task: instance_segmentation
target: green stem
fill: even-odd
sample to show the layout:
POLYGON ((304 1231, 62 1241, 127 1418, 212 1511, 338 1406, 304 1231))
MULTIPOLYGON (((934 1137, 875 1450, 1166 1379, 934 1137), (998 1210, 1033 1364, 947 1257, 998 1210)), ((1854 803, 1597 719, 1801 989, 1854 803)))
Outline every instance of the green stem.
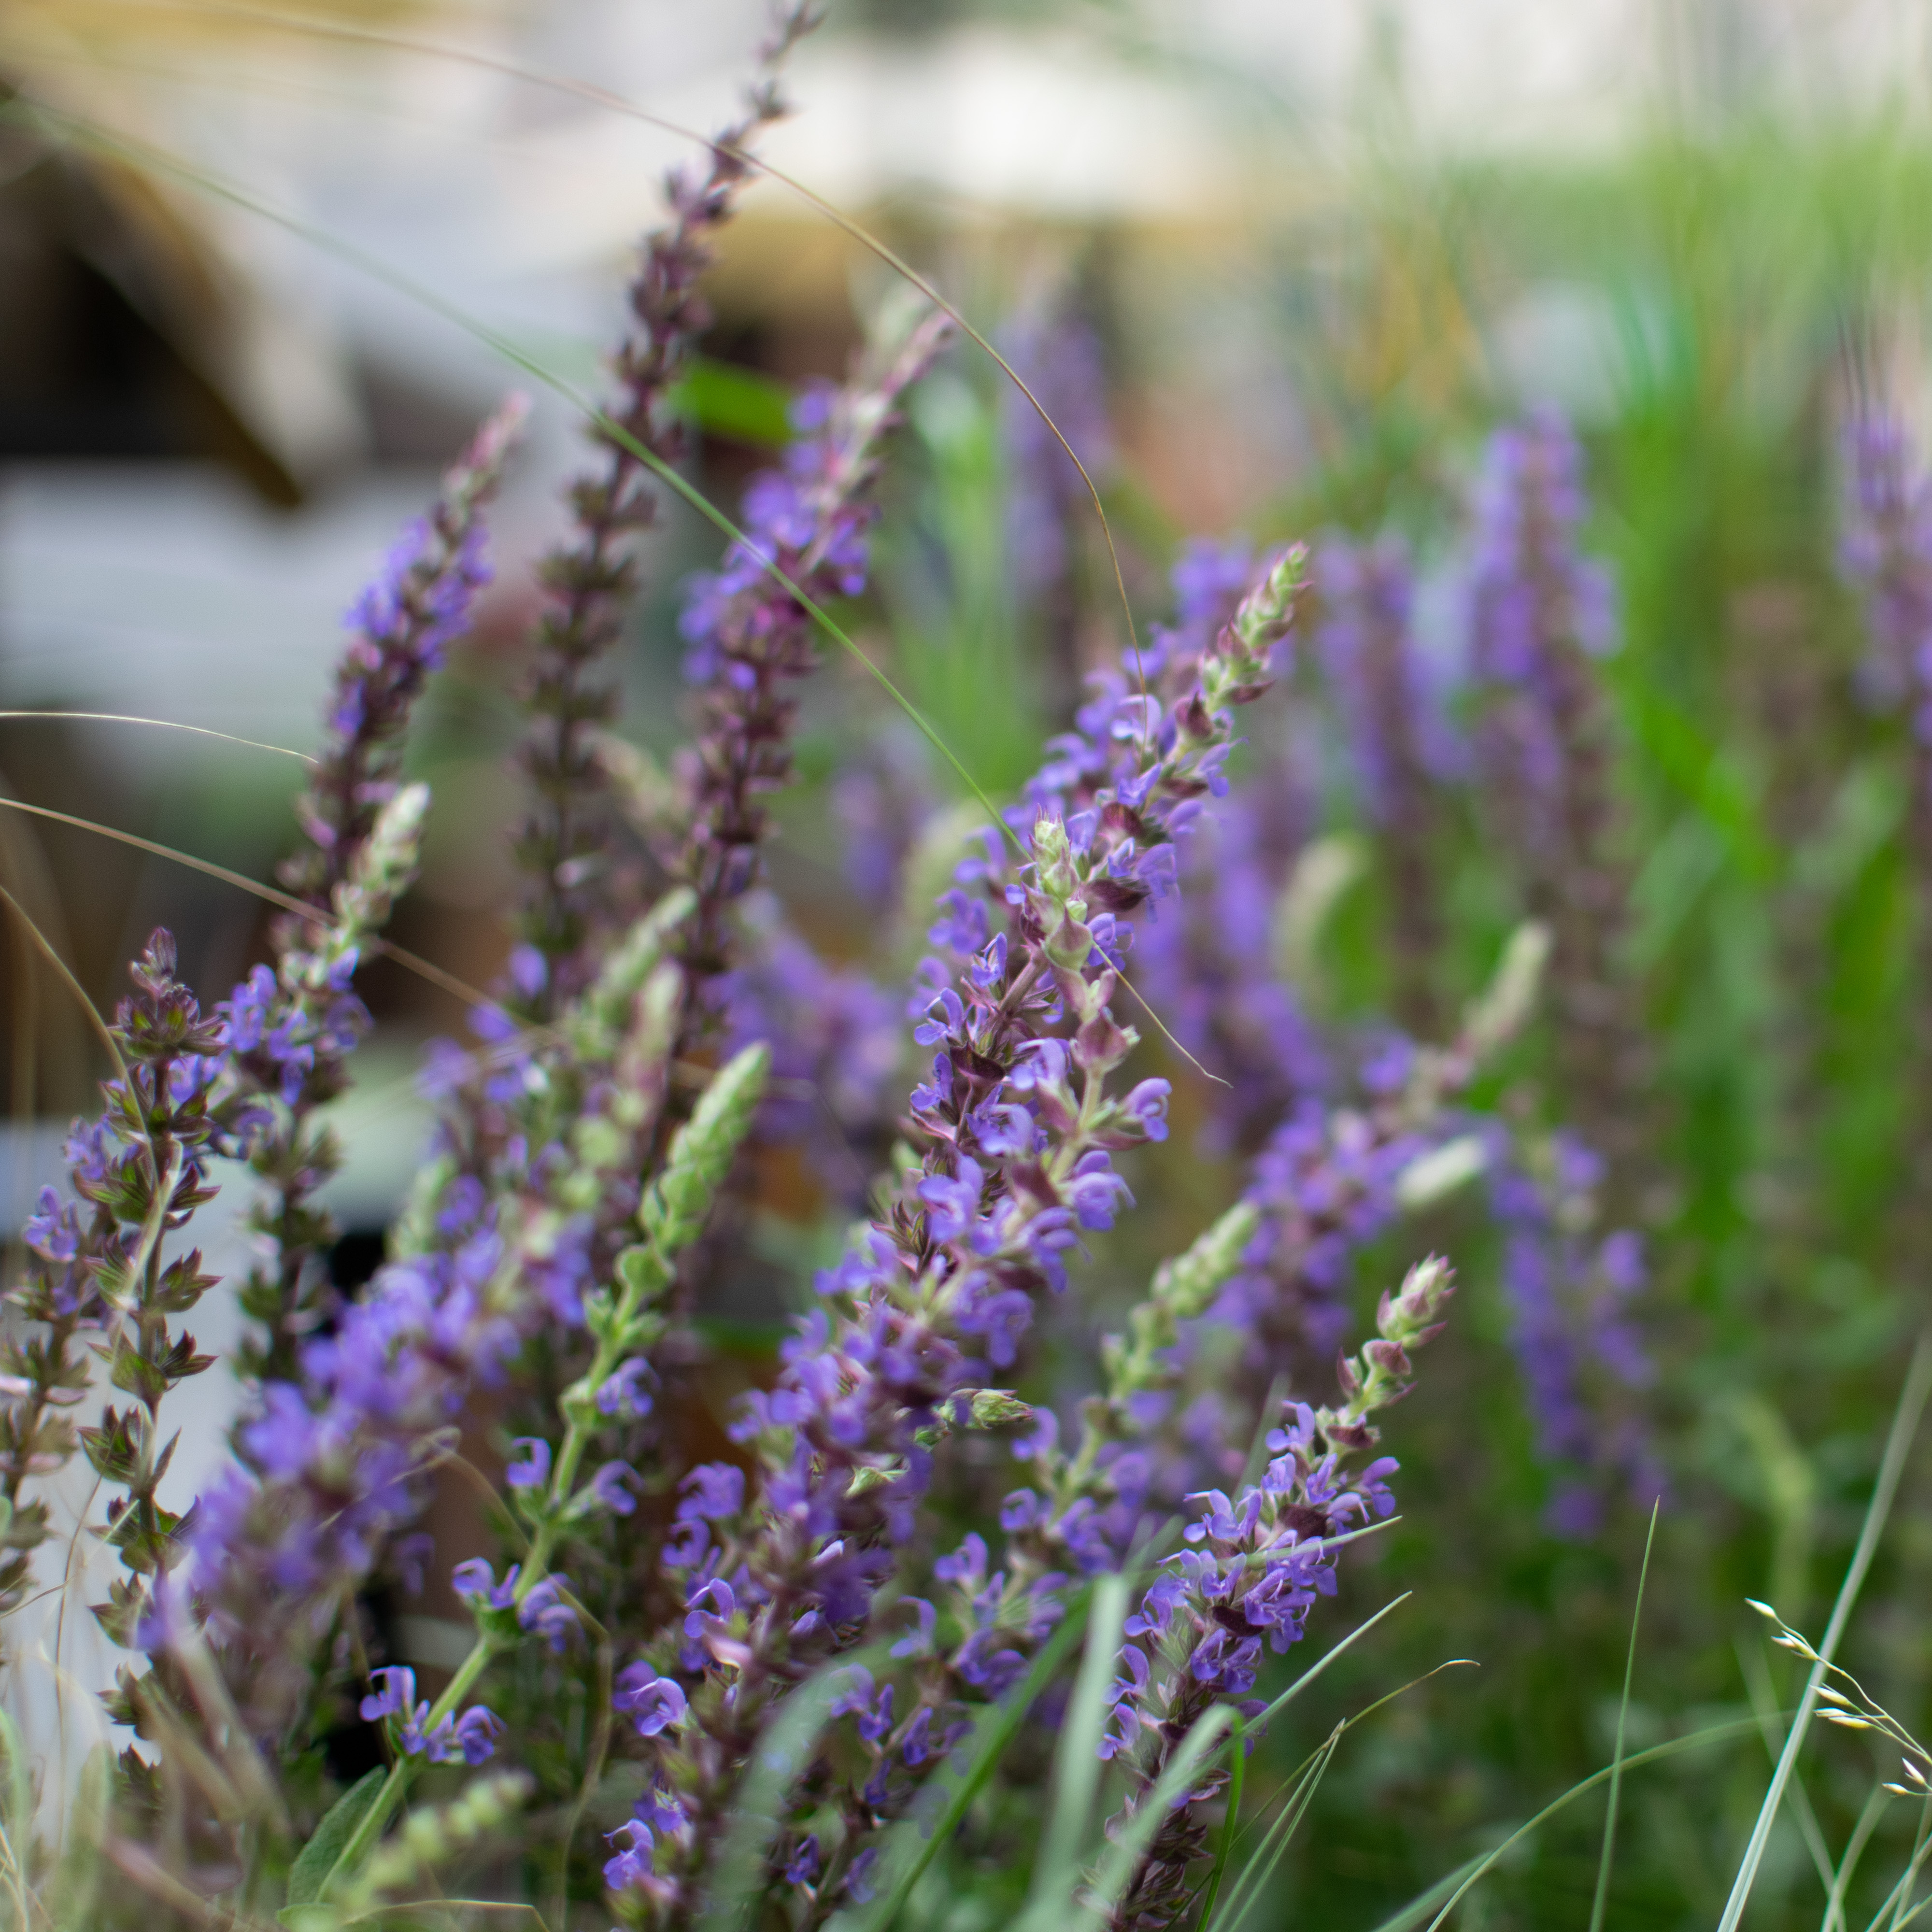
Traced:
MULTIPOLYGON (((576 1477, 589 1442, 590 1430, 574 1414, 568 1420, 554 1469, 547 1503, 519 1573, 513 1601, 520 1607, 544 1575, 574 1493, 576 1477)), ((319 1894, 325 1897, 340 1875, 354 1872, 367 1858, 414 1775, 415 1760, 399 1754, 383 1785, 339 1856, 319 1894)), ((584 1379, 586 1396, 592 1401, 614 1372, 623 1353, 621 1339, 636 1319, 644 1296, 644 1280, 634 1274, 623 1288, 616 1310, 584 1379)), ((496 1639, 481 1634, 448 1684, 433 1704, 424 1730, 429 1732, 457 1709, 482 1676, 497 1648, 496 1639)))
POLYGON ((1216 1858, 1196 1922, 1204 1928, 1211 1918, 1237 1836, 1246 1759, 1245 1725, 1236 1717, 1231 1726, 1230 1741, 1232 1758, 1225 1814, 1216 1858))
MULTIPOLYGON (((417 1760, 399 1753, 381 1789, 341 1851, 318 1892, 318 1898, 326 1898, 343 1876, 356 1870, 367 1858, 414 1775, 417 1760)), ((425 1729, 429 1731, 455 1709, 483 1673, 495 1650, 495 1642, 488 1636, 480 1636, 433 1706, 425 1729)), ((532 1563, 525 1574, 535 1581, 536 1555, 533 1549, 532 1563)), ((520 1579, 519 1598, 524 1594, 520 1579)))
POLYGON ((1639 1579, 1627 1654, 1626 1670, 1616 1732, 1610 1790, 1599 1869, 1588 1932, 1602 1932, 1613 1861, 1624 1755, 1626 1724, 1632 1687, 1642 1600, 1661 1499, 1654 1504, 1639 1579))

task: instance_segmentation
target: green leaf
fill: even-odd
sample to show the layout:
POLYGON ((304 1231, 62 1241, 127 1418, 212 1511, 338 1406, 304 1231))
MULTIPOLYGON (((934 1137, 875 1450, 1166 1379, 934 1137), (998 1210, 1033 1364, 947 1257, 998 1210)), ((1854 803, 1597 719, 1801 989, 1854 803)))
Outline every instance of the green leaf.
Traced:
POLYGON ((1079 1876, 1080 1856, 1087 1840, 1102 1765, 1098 1750, 1107 1725, 1124 1623, 1130 1604, 1130 1578, 1114 1574, 1102 1577, 1094 1586, 1082 1661, 1056 1750, 1052 1774, 1052 1798, 1030 1890, 1030 1903, 1062 1901, 1071 1895, 1079 1876))
MULTIPOLYGON (((287 1902, 290 1908, 310 1905, 318 1899, 323 1884, 388 1776, 386 1768, 380 1767, 368 1772, 341 1797, 322 1820, 313 1836, 296 1858, 289 1876, 287 1902)), ((283 1923, 294 1923, 284 1912, 283 1923)))
POLYGON ((754 1751, 742 1784, 717 1868, 719 1875, 700 1932, 739 1932, 752 1924, 769 1880, 769 1849, 782 1827, 789 1792, 808 1766, 830 1708, 855 1664, 876 1665, 883 1660, 879 1644, 836 1658, 788 1695, 754 1751))
MULTIPOLYGON (((1338 1726, 1316 1754, 1311 1767, 1293 1788, 1281 1810, 1246 1862, 1240 1879, 1219 1912, 1207 1922, 1208 1932, 1238 1932, 1253 1906, 1262 1896, 1305 1814, 1323 1778, 1345 1726, 1338 1726)), ((1238 1738, 1237 1754, 1242 1748, 1238 1738)))
POLYGON ((833 1932, 888 1932, 932 1859, 945 1847, 1034 1704, 1049 1684, 1086 1625, 1091 1602, 1090 1591, 1074 1597, 1061 1623, 1034 1661, 1025 1678, 997 1705, 983 1707, 947 1802, 935 1820, 902 1820, 886 1834, 880 1867, 884 1894, 862 1915, 844 1912, 832 1921, 833 1932))
POLYGON ((677 386, 676 399, 706 431, 766 448, 782 448, 793 439, 790 411, 794 396, 789 387, 751 369, 709 358, 695 358, 684 381, 677 386))
POLYGON ((1202 1714, 1175 1749, 1153 1789, 1118 1826, 1118 1834, 1100 1862, 1086 1906, 1089 1923, 1106 1924, 1136 1876, 1158 1828, 1191 1790, 1204 1764, 1234 1720, 1234 1714, 1226 1706, 1215 1705, 1202 1714))
POLYGON ((31 1760, 22 1734, 10 1715, 0 1711, 0 1751, 4 1756, 4 1782, 0 1790, 4 1795, 4 1828, 9 1839, 20 1852, 23 1867, 31 1840, 34 1804, 31 1760))
POLYGON ((99 1923, 94 1908, 106 1862, 104 1851, 112 1796, 114 1758, 106 1745, 97 1745, 88 1756, 76 1791, 53 1877, 49 1907, 52 1924, 63 1932, 82 1932, 99 1923))
POLYGON ((285 1907, 278 1913, 278 1922, 289 1932, 336 1932, 340 1920, 336 1909, 332 1906, 314 1902, 285 1907))

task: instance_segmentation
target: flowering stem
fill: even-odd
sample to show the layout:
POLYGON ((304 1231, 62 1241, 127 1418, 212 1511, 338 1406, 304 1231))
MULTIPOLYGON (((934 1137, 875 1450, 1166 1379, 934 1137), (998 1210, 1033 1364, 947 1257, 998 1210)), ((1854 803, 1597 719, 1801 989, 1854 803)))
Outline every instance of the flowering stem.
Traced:
MULTIPOLYGON (((920 709, 814 598, 776 562, 760 556, 760 566, 841 648, 868 674, 952 768, 972 796, 1005 833, 1016 850, 1024 854, 1024 847, 988 794, 920 709)), ((734 521, 674 470, 559 380, 555 386, 583 408, 597 426, 645 464, 683 500, 735 542, 749 544, 749 539, 734 521)))
POLYGON ((656 503, 639 471, 673 476, 685 430, 667 405, 711 316, 697 288, 748 170, 740 146, 787 112, 775 79, 779 64, 818 18, 810 5, 790 0, 764 49, 743 116, 710 144, 710 167, 701 180, 680 171, 669 182, 674 219, 647 238, 627 296, 634 326, 616 359, 622 398, 615 415, 589 412, 605 459, 598 472, 580 480, 572 491, 574 539, 546 558, 539 577, 552 602, 538 631, 536 656, 524 701, 530 718, 519 759, 535 796, 514 843, 530 881, 520 925, 544 964, 541 984, 518 993, 525 1018, 544 1018, 580 988, 592 969, 588 948, 615 910, 609 880, 609 783, 589 736, 614 707, 615 692, 598 670, 620 634, 622 613, 638 584, 630 539, 653 519, 656 503))
MULTIPOLYGON (((910 1104, 924 1161, 839 1270, 836 1315, 792 1349, 778 1390, 753 1392, 734 1434, 757 1443, 766 1482, 765 1504, 689 1591, 688 1625, 718 1668, 692 1700, 684 1736, 659 1738, 685 1816, 674 1868, 658 1875, 666 1922, 687 1924, 698 1910, 718 1826, 777 1701, 844 1626, 866 1615, 886 1542, 904 1536, 931 1466, 921 1429, 972 1408, 977 1342, 997 1367, 1013 1361, 1038 1295, 1065 1282, 1064 1255, 1082 1228, 1107 1228, 1126 1196, 1111 1150, 1166 1136, 1166 1083, 1153 1080, 1116 1099, 1106 1086, 1136 1041, 1112 1016, 1120 915, 1144 904, 1173 875, 1174 834, 1219 784, 1238 707, 1264 694, 1274 646, 1288 632, 1301 582, 1300 551, 1276 557, 1208 650, 1179 667, 1166 726, 1119 682, 1082 718, 1082 764, 1035 785, 1026 864, 1010 884, 994 844, 976 874, 1012 914, 997 938, 962 892, 948 895, 947 944, 964 967, 934 998, 917 1039, 942 1048, 910 1104), (722 1580, 743 1570, 747 1602, 722 1580)), ((674 1568, 691 1574, 708 1548, 707 1517, 674 1568)))
MULTIPOLYGON (((509 1608, 520 1610, 544 1577, 562 1532, 585 1512, 577 1480, 598 1416, 597 1398, 625 1360, 648 1345, 663 1324, 653 1306, 670 1283, 678 1255, 701 1231, 711 1202, 751 1124, 770 1069, 770 1048, 761 1042, 743 1050, 712 1081, 692 1118, 674 1139, 663 1172, 649 1190, 638 1216, 644 1238, 620 1256, 616 1268, 620 1292, 593 1293, 585 1312, 598 1346, 589 1370, 561 1398, 566 1427, 518 1574, 509 1608)), ((335 1863, 328 1880, 359 1870, 413 1774, 414 1756, 400 1754, 383 1785, 335 1863)), ((428 1735, 454 1713, 508 1638, 487 1624, 421 1727, 428 1735)))
POLYGON ((246 1153, 270 1196, 252 1210, 248 1224, 269 1250, 242 1286, 242 1305, 266 1332, 244 1347, 243 1360, 259 1379, 290 1378, 301 1338, 316 1322, 328 1284, 312 1280, 314 1261, 338 1232, 313 1198, 340 1162, 334 1137, 315 1125, 316 1111, 344 1090, 344 1064, 367 1019, 346 992, 359 956, 379 933, 408 870, 381 877, 384 860, 393 858, 404 741, 412 713, 450 645, 467 630, 478 592, 489 581, 482 513, 496 494, 529 409, 526 398, 513 394, 483 424, 448 472, 428 514, 406 529, 380 574, 353 608, 354 634, 339 664, 328 708, 326 741, 296 809, 308 846, 280 868, 281 879, 300 898, 273 928, 277 975, 262 968, 238 990, 233 1006, 260 1020, 236 1045, 238 1080, 228 1104, 247 1113, 246 1153), (334 980, 310 970, 319 956, 342 969, 334 980), (392 849, 380 849, 386 826, 392 849))

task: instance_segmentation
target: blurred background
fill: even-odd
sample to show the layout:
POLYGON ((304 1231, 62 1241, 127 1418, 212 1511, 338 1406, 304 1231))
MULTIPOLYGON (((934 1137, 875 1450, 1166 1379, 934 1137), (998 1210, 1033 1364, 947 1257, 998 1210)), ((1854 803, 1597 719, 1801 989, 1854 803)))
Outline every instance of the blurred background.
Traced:
MULTIPOLYGON (((764 151, 910 259, 1003 345, 1101 488, 1142 620, 1160 615, 1168 565, 1188 538, 1395 535, 1416 559, 1417 634, 1454 673, 1457 558, 1484 436, 1540 404, 1581 435, 1592 503, 1587 542, 1612 569, 1621 647, 1605 670, 1617 724, 1630 920, 1625 962, 1654 1041, 1648 1076, 1670 1179, 1643 1202, 1674 1574, 1646 1626, 1656 1658, 1633 1718, 1647 1743, 1688 1712, 1744 1708, 1736 1610, 1745 1593, 1821 1622, 1928 1278, 1911 1211, 1915 914, 1898 735, 1874 732, 1852 689, 1864 649, 1839 563, 1841 434, 1864 402, 1930 433, 1925 298, 1932 289, 1932 8, 1919 0, 836 0, 788 82, 798 112, 764 151)), ((0 0, 0 710, 135 713, 258 741, 251 746, 118 722, 0 716, 0 791, 256 878, 296 836, 288 802, 314 740, 343 613, 471 428, 508 386, 530 386, 472 326, 586 391, 622 322, 622 289, 692 130, 728 117, 764 12, 754 0, 244 5, 0 0)), ((1421 1597, 1400 1635, 1350 1659, 1296 1737, 1270 1740, 1288 1765, 1338 1715, 1453 1654, 1486 1670, 1431 1684, 1365 1733, 1292 1862, 1295 1896, 1322 1922, 1367 1925, 1606 1752, 1646 1514, 1618 1502, 1590 1536, 1550 1534, 1514 1384, 1490 1236, 1449 1213, 1425 1232, 1466 1270, 1466 1310, 1400 1423, 1407 1521, 1378 1559, 1421 1597)), ((1123 626, 1096 527, 1036 422, 983 357, 956 354, 916 403, 858 629, 990 789, 1016 784, 1123 626)), ((416 759, 437 807, 421 886, 396 929, 412 950, 473 986, 495 978, 505 945, 514 691, 534 608, 531 562, 557 535, 580 439, 568 406, 539 388, 532 433, 494 526, 497 579, 476 634, 442 680, 416 759)), ((895 278, 809 200, 770 179, 724 232, 715 325, 687 401, 695 482, 727 506, 782 442, 796 386, 843 370, 895 278)), ((837 667, 807 702, 803 784, 783 806, 773 882, 835 966, 870 952, 883 914, 862 856, 941 812, 956 788, 915 736, 837 667)), ((148 930, 177 933, 188 976, 216 998, 260 956, 264 911, 244 890, 91 829, 0 812, 0 875, 99 1005, 148 930)), ((70 996, 16 928, 0 949, 1 1202, 14 1225, 86 1105, 98 1052, 70 996)), ((368 978, 380 1027, 345 1108, 352 1158, 333 1203, 364 1271, 421 1142, 411 1070, 461 1005, 388 962, 368 978)), ((1653 1924, 1711 1916, 1762 1768, 1660 1772, 1631 1798, 1620 1912, 1653 1924)), ((624 731, 661 754, 676 741, 679 585, 718 544, 694 515, 670 510, 646 539, 648 584, 623 662, 624 731)), ((1895 1526, 1868 1617, 1866 1658, 1915 1711, 1931 1684, 1932 1526, 1921 1506, 1895 1526)), ((1371 1017, 1392 1004, 1372 876, 1333 920, 1298 991, 1319 1016, 1371 1017)), ((1511 911, 1463 826, 1442 892, 1450 910, 1430 994, 1452 1012, 1479 985, 1511 911)), ((1553 1830, 1484 1908, 1493 1924, 1577 1923, 1594 1878, 1594 1825, 1553 1830)), ((836 1224, 836 1186, 769 1218, 751 1244, 783 1299, 836 1224)), ((1178 1246, 1231 1185, 1232 1152, 1212 1148, 1153 1191, 1155 1236, 1178 1246)), ((1363 1282, 1392 1279, 1410 1237, 1394 1238, 1363 1282)))

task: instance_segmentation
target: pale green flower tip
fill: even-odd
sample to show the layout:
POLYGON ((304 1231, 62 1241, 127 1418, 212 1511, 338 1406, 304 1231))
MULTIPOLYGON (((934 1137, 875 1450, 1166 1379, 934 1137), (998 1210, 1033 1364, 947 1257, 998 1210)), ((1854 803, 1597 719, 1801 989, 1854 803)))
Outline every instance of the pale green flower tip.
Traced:
POLYGON ((1444 1257, 1432 1254, 1412 1266, 1405 1277, 1393 1312, 1398 1322, 1424 1324, 1432 1319, 1454 1290, 1454 1269, 1444 1257))
POLYGON ((1044 868, 1065 860, 1068 852, 1068 840, 1065 826, 1059 818, 1044 814, 1035 821, 1030 836, 1034 858, 1044 868))
POLYGON ((748 1114, 762 1097, 770 1074, 772 1054, 768 1043, 760 1041, 744 1048, 722 1068, 704 1096, 693 1115, 694 1128, 702 1120, 709 1127, 714 1123, 727 1124, 734 1138, 742 1137, 746 1124, 736 1117, 748 1114))
POLYGON ((668 973, 672 988, 681 988, 682 976, 664 958, 672 938, 693 914, 698 901, 693 890, 680 885, 668 891, 630 928, 605 963, 584 1001, 584 1012, 612 1028, 622 1024, 628 1003, 642 986, 649 995, 653 975, 668 973))
POLYGON ((397 867, 412 864, 432 800, 429 786, 419 782, 403 786, 383 806, 371 832, 368 848, 369 874, 377 876, 397 867))
POLYGON ((1252 1239, 1260 1222, 1260 1208, 1252 1200, 1242 1199, 1228 1209, 1208 1231, 1203 1239, 1217 1254, 1232 1249, 1238 1252, 1252 1239))
POLYGON ((1007 1390, 983 1389, 974 1391, 971 1399, 971 1424, 976 1428, 991 1428, 1028 1420, 1033 1414, 1032 1407, 1007 1390))
POLYGON ((1470 1043, 1479 1058, 1492 1052, 1519 1033, 1535 1010, 1553 940, 1550 927, 1540 920, 1528 920, 1519 926, 1510 934, 1492 980, 1470 1012, 1467 1026, 1470 1043))
POLYGON ((1470 1133, 1436 1147, 1420 1155, 1404 1168, 1396 1181, 1397 1204, 1409 1213, 1418 1212, 1444 1199, 1481 1174, 1488 1164, 1488 1148, 1480 1136, 1470 1133))

